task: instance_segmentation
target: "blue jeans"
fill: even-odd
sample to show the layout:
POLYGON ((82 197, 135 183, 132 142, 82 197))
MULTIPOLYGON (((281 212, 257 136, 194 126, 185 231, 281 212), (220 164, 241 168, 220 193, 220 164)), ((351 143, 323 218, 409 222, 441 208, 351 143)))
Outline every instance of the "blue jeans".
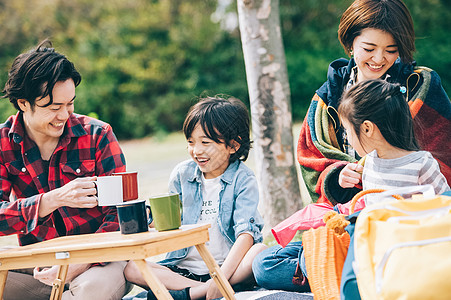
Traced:
POLYGON ((292 280, 296 270, 297 265, 299 261, 299 257, 302 250, 302 242, 291 242, 284 248, 278 245, 266 249, 257 255, 253 262, 252 268, 256 282, 260 286, 267 289, 276 289, 299 292, 305 291, 305 287, 299 285, 293 284, 292 280))

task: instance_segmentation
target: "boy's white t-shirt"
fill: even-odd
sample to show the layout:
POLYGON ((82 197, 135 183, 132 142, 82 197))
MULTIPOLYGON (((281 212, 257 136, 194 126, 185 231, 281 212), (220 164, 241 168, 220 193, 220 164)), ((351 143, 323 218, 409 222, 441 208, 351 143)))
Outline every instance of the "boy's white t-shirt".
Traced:
MULTIPOLYGON (((231 248, 230 244, 220 232, 217 220, 219 211, 219 194, 221 190, 220 176, 212 179, 206 179, 202 173, 202 200, 203 198, 202 208, 198 222, 198 224, 211 224, 211 228, 209 228, 209 234, 210 240, 205 244, 217 263, 221 266, 228 254, 231 248)), ((193 273, 197 275, 209 274, 209 271, 195 247, 191 247, 185 259, 184 259, 177 263, 178 267, 190 270, 193 273)))

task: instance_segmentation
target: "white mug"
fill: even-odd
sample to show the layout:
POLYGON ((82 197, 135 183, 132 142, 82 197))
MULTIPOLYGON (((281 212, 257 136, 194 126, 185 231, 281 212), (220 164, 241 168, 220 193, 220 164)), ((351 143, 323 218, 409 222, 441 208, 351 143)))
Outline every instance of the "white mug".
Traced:
POLYGON ((120 176, 99 176, 95 182, 97 190, 98 206, 113 206, 119 204, 123 202, 122 177, 120 176))

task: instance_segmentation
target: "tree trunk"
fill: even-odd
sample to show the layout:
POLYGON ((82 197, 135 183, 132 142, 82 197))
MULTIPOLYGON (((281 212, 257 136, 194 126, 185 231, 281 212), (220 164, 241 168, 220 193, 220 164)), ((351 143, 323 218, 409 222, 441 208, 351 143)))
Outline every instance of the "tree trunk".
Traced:
POLYGON ((265 234, 272 227, 302 207, 302 203, 293 150, 292 122, 289 85, 284 51, 281 34, 278 0, 238 0, 239 23, 251 106, 252 130, 260 193, 260 210, 265 221, 265 234))

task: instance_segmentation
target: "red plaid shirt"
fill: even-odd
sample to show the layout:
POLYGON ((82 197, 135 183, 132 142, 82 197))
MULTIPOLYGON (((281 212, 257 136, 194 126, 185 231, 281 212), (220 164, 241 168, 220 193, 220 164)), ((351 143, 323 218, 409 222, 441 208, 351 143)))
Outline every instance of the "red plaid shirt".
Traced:
POLYGON ((24 133, 23 116, 20 112, 10 117, 0 127, 0 235, 18 234, 20 244, 25 245, 51 239, 59 236, 111 231, 115 231, 119 229, 116 207, 96 207, 88 209, 65 207, 60 208, 44 218, 38 218, 38 212, 41 198, 44 193, 62 186, 78 177, 111 175, 112 173, 125 171, 125 158, 110 125, 95 119, 82 115, 72 114, 66 124, 65 130, 49 162, 48 178, 38 146, 24 133), (10 202, 10 194, 17 200, 10 202))

